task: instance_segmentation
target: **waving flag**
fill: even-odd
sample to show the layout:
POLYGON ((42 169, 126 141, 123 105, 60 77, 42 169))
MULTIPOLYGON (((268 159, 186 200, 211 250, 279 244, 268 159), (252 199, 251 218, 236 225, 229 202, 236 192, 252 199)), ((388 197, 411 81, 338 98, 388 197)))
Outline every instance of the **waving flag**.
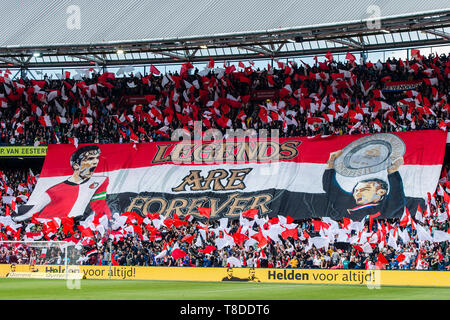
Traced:
POLYGON ((178 248, 173 250, 172 249, 171 256, 176 260, 177 260, 186 256, 188 254, 182 250, 178 248))
POLYGON ((211 214, 211 208, 201 207, 199 207, 198 210, 201 216, 203 216, 209 219, 211 214))

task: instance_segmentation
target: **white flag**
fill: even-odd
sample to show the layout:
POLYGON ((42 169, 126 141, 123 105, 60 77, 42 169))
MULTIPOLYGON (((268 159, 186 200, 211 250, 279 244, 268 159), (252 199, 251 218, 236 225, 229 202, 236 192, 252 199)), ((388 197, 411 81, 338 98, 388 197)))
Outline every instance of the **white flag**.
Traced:
POLYGON ((425 228, 418 224, 416 224, 417 237, 419 241, 419 242, 430 241, 430 242, 434 240, 433 239, 429 231, 428 232, 425 228))
POLYGON ((438 230, 435 230, 434 233, 433 238, 433 242, 437 242, 450 241, 450 234, 449 234, 446 232, 438 230))

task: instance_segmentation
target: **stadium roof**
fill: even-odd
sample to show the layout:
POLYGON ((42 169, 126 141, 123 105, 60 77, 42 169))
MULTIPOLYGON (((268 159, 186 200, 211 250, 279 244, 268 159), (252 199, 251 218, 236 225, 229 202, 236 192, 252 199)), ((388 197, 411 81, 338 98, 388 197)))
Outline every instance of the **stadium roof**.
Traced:
POLYGON ((267 58, 321 54, 328 52, 365 51, 369 50, 445 44, 449 44, 450 10, 448 0, 408 1, 364 0, 274 0, 144 0, 104 0, 100 1, 84 0, 73 1, 69 0, 2 0, 0 30, 0 66, 5 65, 19 67, 79 66, 92 64, 113 65, 207 61, 211 55, 217 60, 267 58), (119 49, 124 52, 116 54, 119 49))

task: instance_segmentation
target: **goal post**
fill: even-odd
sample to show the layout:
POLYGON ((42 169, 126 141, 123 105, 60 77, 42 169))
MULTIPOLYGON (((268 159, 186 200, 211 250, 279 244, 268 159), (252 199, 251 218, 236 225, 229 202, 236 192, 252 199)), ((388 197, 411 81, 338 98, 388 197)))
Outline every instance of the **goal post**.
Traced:
POLYGON ((79 266, 82 262, 81 258, 81 248, 76 247, 73 243, 69 243, 64 241, 0 241, 0 263, 10 265, 10 270, 4 275, 0 275, 12 278, 26 278, 67 279, 79 278, 81 272, 79 266))

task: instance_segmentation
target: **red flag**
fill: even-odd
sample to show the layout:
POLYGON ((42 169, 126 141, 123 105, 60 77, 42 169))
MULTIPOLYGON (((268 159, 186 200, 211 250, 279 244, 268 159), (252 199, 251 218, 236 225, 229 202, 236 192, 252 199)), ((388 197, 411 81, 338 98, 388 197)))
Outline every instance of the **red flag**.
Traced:
POLYGON ((267 245, 268 241, 263 235, 261 229, 260 229, 258 233, 250 237, 254 239, 257 241, 258 241, 258 247, 262 248, 263 247, 267 245))
POLYGON ((51 127, 52 125, 50 117, 47 115, 39 117, 39 120, 38 120, 42 126, 47 127, 51 127))
POLYGON ((21 240, 21 228, 19 228, 14 235, 14 240, 19 241, 21 240))
POLYGON ((348 218, 344 217, 343 218, 343 225, 346 230, 347 228, 350 224, 351 224, 352 220, 348 218))
POLYGON ((63 227, 63 233, 66 234, 69 232, 74 233, 74 232, 73 228, 74 224, 73 218, 72 218, 65 217, 61 218, 61 224, 63 227))
POLYGON ((257 215, 259 210, 256 208, 252 208, 247 210, 242 213, 242 216, 247 218, 254 219, 256 215, 257 215))
POLYGON ((382 264, 387 264, 389 263, 387 259, 383 256, 381 252, 378 255, 378 261, 376 262, 380 262, 382 264))
POLYGON ((146 214, 146 218, 147 216, 150 220, 159 219, 160 213, 158 212, 154 212, 156 213, 150 213, 146 214))
POLYGON ((200 215, 204 216, 209 219, 210 218, 211 210, 210 208, 203 207, 199 207, 198 210, 200 215))
POLYGON ((287 240, 288 237, 290 237, 297 241, 298 237, 298 230, 294 228, 295 229, 289 229, 285 228, 287 229, 281 233, 281 235, 283 239, 287 240))
POLYGON ((187 255, 184 251, 178 248, 176 249, 175 249, 171 252, 171 256, 176 260, 184 257, 187 255))
POLYGON ((215 63, 212 57, 210 57, 210 61, 208 65, 208 68, 213 69, 215 64, 215 63))
POLYGON ((111 256, 111 261, 112 265, 116 266, 120 265, 119 264, 116 260, 114 256, 114 253, 112 253, 111 256))
POLYGON ((75 146, 75 148, 78 148, 78 138, 74 137, 75 138, 68 138, 69 142, 75 146))
POLYGON ((133 223, 138 224, 142 224, 143 220, 142 216, 135 212, 130 212, 129 211, 122 213, 121 216, 126 216, 127 218, 126 222, 131 224, 133 223), (136 220, 136 222, 133 221, 136 220))
POLYGON ((271 218, 268 222, 268 223, 274 225, 272 224, 277 224, 279 223, 279 219, 278 217, 275 217, 271 218))
POLYGON ((353 63, 356 59, 354 55, 349 52, 348 51, 345 58, 347 61, 348 59, 350 63, 353 63))
POLYGON ((194 238, 194 235, 189 236, 187 235, 181 239, 182 243, 183 241, 188 243, 191 244, 194 238))
POLYGON ((414 223, 410 214, 410 213, 406 206, 404 209, 404 212, 400 220, 400 225, 401 227, 405 227, 410 224, 414 227, 414 223))
POLYGON ((243 242, 249 238, 245 235, 241 233, 242 226, 240 226, 238 230, 233 234, 231 235, 236 245, 242 245, 243 242))
POLYGON ((416 49, 411 49, 411 56, 412 58, 416 58, 420 59, 422 58, 420 54, 420 50, 416 49))
POLYGON ((233 65, 230 66, 225 68, 226 75, 227 74, 229 74, 235 71, 236 69, 237 68, 233 65))
POLYGON ((180 220, 178 216, 174 212, 173 217, 173 224, 175 228, 177 228, 183 225, 186 225, 187 227, 188 222, 186 221, 180 220))
POLYGON ((396 258, 396 259, 398 262, 402 262, 405 258, 405 255, 403 254, 399 254, 396 258))
POLYGON ((373 223, 373 219, 381 215, 381 212, 376 212, 378 213, 369 216, 369 231, 373 230, 372 229, 373 223))
POLYGON ((11 216, 11 214, 10 209, 8 205, 6 205, 5 212, 5 216, 11 216))
POLYGON ((141 227, 139 226, 141 225, 136 225, 132 224, 132 227, 134 231, 134 233, 138 234, 140 237, 140 239, 143 239, 143 233, 142 233, 143 231, 141 227))
POLYGON ((259 113, 258 115, 261 120, 263 123, 267 123, 269 122, 268 118, 268 114, 266 109, 262 107, 260 107, 259 113))
POLYGON ((215 246, 206 246, 205 249, 199 249, 198 251, 203 253, 208 254, 217 249, 215 246))
POLYGON ((197 228, 203 230, 207 233, 209 232, 208 226, 205 225, 205 226, 196 225, 197 228))
POLYGON ((444 131, 447 131, 447 123, 443 120, 441 120, 438 126, 439 126, 440 129, 444 131))
POLYGON ((155 66, 151 65, 150 68, 150 72, 157 75, 160 75, 160 72, 155 66))
POLYGON ((374 128, 379 132, 381 131, 382 127, 382 125, 380 121, 378 120, 380 119, 375 119, 373 123, 374 128))
POLYGON ((148 103, 150 103, 155 100, 156 97, 153 95, 144 95, 145 98, 148 103))
POLYGON ((333 56, 329 50, 325 55, 325 56, 328 60, 328 62, 331 62, 333 60, 333 56))
POLYGON ((165 218, 167 219, 164 219, 163 224, 169 229, 170 229, 174 222, 174 220, 169 218, 165 218))
POLYGON ((314 231, 319 232, 321 228, 328 229, 329 227, 330 226, 326 223, 322 221, 318 220, 312 220, 312 222, 314 227, 314 231))
POLYGON ((83 236, 89 238, 94 237, 94 235, 91 229, 87 228, 85 228, 81 225, 79 225, 77 226, 83 236))
POLYGON ((131 129, 130 127, 130 141, 136 144, 137 143, 139 143, 139 138, 131 129))

